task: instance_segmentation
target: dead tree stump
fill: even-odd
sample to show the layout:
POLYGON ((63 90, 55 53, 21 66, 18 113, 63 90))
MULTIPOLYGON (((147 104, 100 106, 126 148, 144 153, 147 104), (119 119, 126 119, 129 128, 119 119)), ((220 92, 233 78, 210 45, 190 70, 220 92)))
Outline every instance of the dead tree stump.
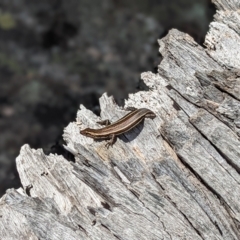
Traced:
MULTIPOLYGON (((87 126, 98 128, 96 121, 100 119, 90 111, 81 106, 77 114, 77 121, 69 124, 64 131, 64 138, 67 144, 66 148, 75 155, 75 162, 69 162, 61 156, 51 154, 47 157, 41 149, 35 150, 26 145, 23 146, 16 161, 23 188, 17 190, 11 189, 0 199, 0 227, 1 239, 47 239, 51 240, 92 239, 150 240, 167 239, 240 239, 240 69, 240 2, 236 0, 214 0, 218 10, 205 41, 206 48, 201 47, 188 35, 172 29, 167 36, 159 41, 161 53, 163 57, 156 74, 149 72, 143 73, 141 77, 149 89, 129 96, 125 103, 126 106, 147 107, 156 113, 157 117, 153 121, 149 119, 118 139, 114 146, 107 149, 104 141, 95 141, 80 135, 79 130, 87 126)), ((104 94, 100 100, 101 110, 101 118, 115 121, 127 112, 117 106, 112 98, 104 94)))

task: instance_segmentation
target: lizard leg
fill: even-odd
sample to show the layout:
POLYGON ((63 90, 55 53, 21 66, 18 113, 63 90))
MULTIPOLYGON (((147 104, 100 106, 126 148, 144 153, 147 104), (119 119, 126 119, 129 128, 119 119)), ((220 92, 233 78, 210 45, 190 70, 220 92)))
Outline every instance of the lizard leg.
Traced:
POLYGON ((113 134, 111 135, 111 139, 107 142, 105 146, 108 148, 110 147, 108 146, 112 146, 116 141, 116 136, 117 135, 113 134))
POLYGON ((101 125, 106 125, 107 126, 111 124, 110 122, 111 121, 107 119, 105 120, 96 122, 101 125))
POLYGON ((138 109, 134 107, 127 107, 125 108, 124 109, 124 110, 129 111, 134 111, 138 109))

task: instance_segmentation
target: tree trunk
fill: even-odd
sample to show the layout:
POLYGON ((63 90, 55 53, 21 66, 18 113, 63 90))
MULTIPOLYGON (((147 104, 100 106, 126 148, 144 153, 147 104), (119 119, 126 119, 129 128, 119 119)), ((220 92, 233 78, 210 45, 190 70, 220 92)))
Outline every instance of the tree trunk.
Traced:
MULTIPOLYGON (((215 16, 215 21, 211 23, 205 42, 206 48, 201 47, 188 35, 172 29, 167 36, 159 41, 161 53, 163 57, 156 74, 149 72, 143 73, 141 77, 150 90, 130 95, 124 106, 145 107, 150 109, 158 115, 154 120, 148 119, 127 133, 119 137, 114 145, 107 149, 104 141, 95 141, 80 134, 78 130, 88 127, 99 128, 98 122, 100 118, 82 106, 77 114, 77 121, 69 124, 64 131, 65 148, 74 155, 74 162, 67 161, 63 156, 53 155, 46 156, 41 149, 35 150, 24 144, 16 161, 23 188, 10 190, 0 199, 0 225, 1 239, 67 239, 93 239, 149 240, 168 239, 240 239, 240 69, 240 29, 239 0, 213 0, 219 10, 215 16)), ((101 119, 110 119, 113 122, 128 113, 116 105, 113 99, 104 94, 100 100, 101 110, 101 119)))

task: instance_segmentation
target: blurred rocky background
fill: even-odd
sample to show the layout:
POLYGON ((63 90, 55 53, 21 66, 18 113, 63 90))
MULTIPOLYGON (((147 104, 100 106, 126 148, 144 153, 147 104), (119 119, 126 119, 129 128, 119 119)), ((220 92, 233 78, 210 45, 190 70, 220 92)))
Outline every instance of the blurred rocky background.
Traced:
POLYGON ((9 187, 19 188, 20 183, 15 166, 15 160, 22 145, 28 142, 32 148, 43 148, 46 153, 54 152, 60 154, 66 154, 61 147, 63 129, 70 121, 74 121, 79 104, 83 104, 88 108, 99 114, 98 99, 103 92, 113 95, 118 103, 122 104, 127 95, 138 90, 140 73, 146 71, 155 71, 161 60, 158 50, 157 39, 166 35, 169 29, 175 28, 188 33, 199 43, 203 44, 204 38, 215 11, 209 0, 88 0, 0 0, 0 7, 0 198, 9 187))

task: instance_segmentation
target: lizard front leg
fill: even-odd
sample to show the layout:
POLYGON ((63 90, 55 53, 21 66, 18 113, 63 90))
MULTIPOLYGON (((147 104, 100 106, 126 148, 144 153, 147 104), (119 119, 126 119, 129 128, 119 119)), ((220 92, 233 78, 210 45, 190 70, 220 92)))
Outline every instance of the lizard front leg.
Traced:
POLYGON ((111 135, 111 139, 107 142, 105 146, 108 148, 110 147, 108 146, 112 146, 116 141, 116 136, 117 135, 113 134, 111 135))
POLYGON ((96 122, 101 125, 106 125, 107 126, 111 124, 110 120, 108 119, 105 120, 96 122))

